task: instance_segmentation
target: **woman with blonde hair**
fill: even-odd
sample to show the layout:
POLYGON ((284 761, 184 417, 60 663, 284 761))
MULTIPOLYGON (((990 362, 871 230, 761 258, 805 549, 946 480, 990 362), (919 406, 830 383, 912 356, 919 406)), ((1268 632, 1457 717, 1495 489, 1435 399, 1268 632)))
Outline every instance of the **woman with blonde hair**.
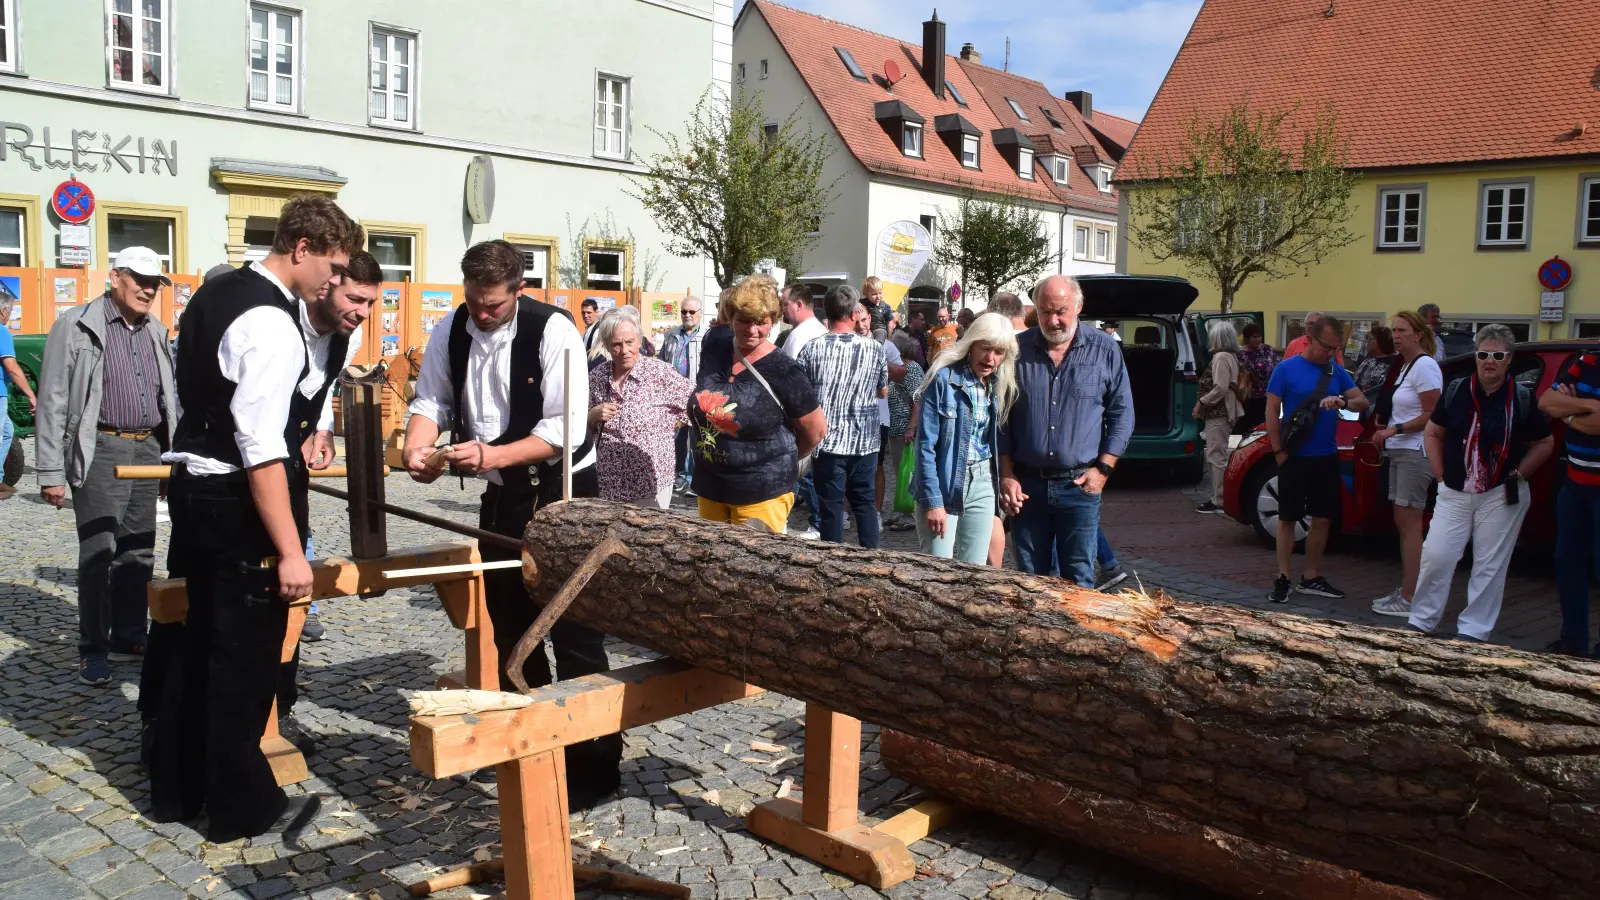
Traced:
POLYGON ((1230 454, 1229 440, 1233 424, 1243 413, 1243 404, 1239 394, 1239 363, 1237 353, 1239 346, 1236 329, 1230 321, 1218 319, 1209 324, 1208 333, 1211 361, 1205 377, 1200 380, 1202 392, 1193 411, 1193 417, 1202 421, 1205 459, 1211 477, 1211 498, 1197 507, 1196 513, 1224 515, 1223 501, 1224 477, 1230 454))
POLYGON ((1372 602, 1372 610, 1379 614, 1409 618, 1420 572, 1429 491, 1435 478, 1425 451, 1424 433, 1443 387, 1442 372, 1434 357, 1437 342, 1433 330, 1417 311, 1403 310, 1396 313, 1390 323, 1392 340, 1398 356, 1398 372, 1391 388, 1378 395, 1374 403, 1373 421, 1378 427, 1371 439, 1388 461, 1388 497, 1393 505, 1402 558, 1402 585, 1372 602))
POLYGON ((719 303, 719 313, 731 326, 732 340, 706 341, 689 411, 694 453, 699 454, 692 484, 702 519, 740 524, 754 518, 775 533, 785 533, 798 477, 798 460, 810 456, 828 428, 811 382, 799 365, 767 340, 780 310, 776 281, 764 274, 742 279, 719 303))
POLYGON ((985 313, 977 318, 958 342, 935 357, 922 384, 916 424, 915 468, 912 480, 921 549, 933 555, 980 565, 987 562, 994 517, 998 468, 997 435, 1018 394, 1014 369, 1019 348, 1011 321, 998 313, 985 313))

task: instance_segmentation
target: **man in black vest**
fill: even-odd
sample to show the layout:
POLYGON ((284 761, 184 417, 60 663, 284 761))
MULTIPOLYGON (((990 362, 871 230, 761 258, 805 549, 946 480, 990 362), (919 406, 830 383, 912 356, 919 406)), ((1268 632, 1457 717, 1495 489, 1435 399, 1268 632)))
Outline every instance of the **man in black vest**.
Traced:
MULTIPOLYGON (((498 239, 471 246, 461 261, 466 302, 437 324, 418 376, 405 441, 405 462, 413 478, 426 484, 438 479, 447 463, 463 475, 483 475, 488 484, 482 498, 479 527, 520 539, 536 508, 562 499, 562 448, 572 442, 574 497, 598 497, 593 440, 586 429, 588 371, 582 339, 567 311, 520 296, 523 258, 515 246, 498 239), (443 464, 427 465, 443 428, 453 435, 443 464), (564 390, 570 381, 573 390, 572 433, 566 433, 563 421, 564 390)), ((622 741, 618 734, 566 748, 570 808, 585 809, 618 788, 622 741)), ((528 598, 518 569, 485 572, 486 601, 500 658, 504 661, 540 611, 528 598)), ((602 633, 570 621, 558 621, 551 632, 557 676, 567 679, 609 670, 602 633)), ((522 670, 529 686, 549 685, 552 677, 543 651, 533 653, 522 670)), ((516 559, 516 552, 481 546, 483 560, 516 559)), ((500 688, 516 690, 502 671, 500 688)))
POLYGON ((206 281, 184 315, 176 378, 181 411, 168 461, 174 465, 169 504, 173 522, 168 568, 173 576, 187 578, 187 623, 152 640, 142 684, 156 695, 149 737, 152 819, 185 820, 209 812, 209 838, 216 843, 304 825, 318 809, 315 795, 287 799, 259 747, 276 691, 289 602, 310 593, 312 577, 303 549, 309 532, 306 458, 331 382, 346 359, 356 318, 334 315, 326 308, 327 294, 363 241, 362 229, 325 196, 292 198, 282 209, 271 255, 259 262, 206 281))

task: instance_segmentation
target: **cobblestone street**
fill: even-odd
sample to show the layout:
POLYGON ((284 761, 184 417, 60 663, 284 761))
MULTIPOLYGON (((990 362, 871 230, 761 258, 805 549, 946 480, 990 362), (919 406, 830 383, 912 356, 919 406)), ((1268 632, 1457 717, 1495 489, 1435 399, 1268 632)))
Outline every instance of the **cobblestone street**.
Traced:
MULTIPOLYGON (((146 820, 146 780, 138 762, 137 663, 113 663, 113 685, 94 689, 76 681, 76 546, 72 514, 43 505, 30 470, 0 509, 8 537, 0 564, 0 654, 7 677, 0 718, 0 896, 46 900, 87 897, 169 898, 404 897, 406 883, 499 849, 495 784, 463 777, 431 782, 411 766, 406 743, 407 708, 400 691, 429 688, 441 672, 462 666, 460 633, 450 629, 431 589, 393 591, 376 599, 345 598, 320 604, 327 639, 303 645, 296 719, 319 740, 309 780, 290 789, 327 794, 320 816, 295 848, 273 836, 213 846, 191 827, 146 820)), ((744 833, 741 816, 756 798, 773 795, 787 776, 801 789, 802 703, 766 694, 627 732, 622 795, 573 820, 575 854, 691 887, 697 900, 787 897, 866 900, 877 893, 744 833), (782 745, 782 754, 753 750, 751 741, 782 745)), ((1209 893, 990 816, 979 814, 912 846, 922 875, 887 892, 893 898, 1032 900, 1195 900, 1209 893)), ((386 482, 391 501, 472 524, 478 496, 449 479, 425 488, 397 475, 386 482)), ((919 799, 920 792, 889 776, 877 764, 875 729, 868 725, 862 776, 862 813, 881 818, 919 799)), ((337 500, 312 495, 317 555, 348 553, 345 510, 337 500)), ((437 542, 449 536, 390 517, 390 548, 437 542)), ((648 658, 641 648, 612 643, 614 665, 648 658)), ((443 897, 488 896, 496 885, 442 892, 443 897)), ((912 547, 915 532, 889 532, 895 547, 912 547)), ((158 578, 168 536, 163 524, 158 544, 158 578)))

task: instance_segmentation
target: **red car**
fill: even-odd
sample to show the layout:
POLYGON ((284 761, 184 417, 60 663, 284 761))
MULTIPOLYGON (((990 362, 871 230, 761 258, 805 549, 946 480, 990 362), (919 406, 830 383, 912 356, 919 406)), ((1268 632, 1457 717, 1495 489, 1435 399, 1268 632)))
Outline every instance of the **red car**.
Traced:
MULTIPOLYGON (((1342 496, 1340 515, 1333 534, 1382 536, 1394 534, 1392 505, 1387 498, 1387 480, 1378 449, 1367 440, 1372 428, 1363 426, 1354 414, 1344 413, 1337 430, 1342 496)), ((1278 524, 1277 465, 1263 429, 1247 435, 1231 455, 1225 475, 1224 508, 1227 516, 1252 527, 1267 544, 1274 543, 1278 524)), ((1541 542, 1553 547, 1555 532, 1554 499, 1566 466, 1559 451, 1564 438, 1564 422, 1551 422, 1558 453, 1534 474, 1529 487, 1532 505, 1522 527, 1518 543, 1541 542)), ((1532 386, 1537 399, 1581 351, 1594 348, 1592 342, 1568 340, 1518 344, 1509 375, 1518 382, 1532 386)), ((1449 358, 1442 366, 1445 384, 1474 371, 1471 353, 1449 358)), ((1296 523, 1296 540, 1302 542, 1310 526, 1309 516, 1296 523)))

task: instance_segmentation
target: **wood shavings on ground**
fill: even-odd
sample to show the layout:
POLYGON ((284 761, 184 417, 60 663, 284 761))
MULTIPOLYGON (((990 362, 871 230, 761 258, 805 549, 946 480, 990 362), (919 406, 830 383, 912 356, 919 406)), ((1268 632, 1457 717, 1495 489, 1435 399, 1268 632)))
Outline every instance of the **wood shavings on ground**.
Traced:
POLYGON ((656 855, 661 856, 666 856, 680 852, 684 852, 690 849, 686 846, 675 847, 656 851, 656 855))
POLYGON ((781 799, 788 797, 793 789, 794 781, 793 777, 785 777, 777 790, 775 797, 781 799))
POLYGON ((756 741, 752 741, 750 745, 752 749, 763 752, 772 753, 782 753, 787 751, 786 747, 766 742, 756 741))
POLYGON ((720 794, 718 790, 713 789, 705 792, 701 795, 701 799, 708 804, 715 805, 719 804, 720 798, 720 794))

